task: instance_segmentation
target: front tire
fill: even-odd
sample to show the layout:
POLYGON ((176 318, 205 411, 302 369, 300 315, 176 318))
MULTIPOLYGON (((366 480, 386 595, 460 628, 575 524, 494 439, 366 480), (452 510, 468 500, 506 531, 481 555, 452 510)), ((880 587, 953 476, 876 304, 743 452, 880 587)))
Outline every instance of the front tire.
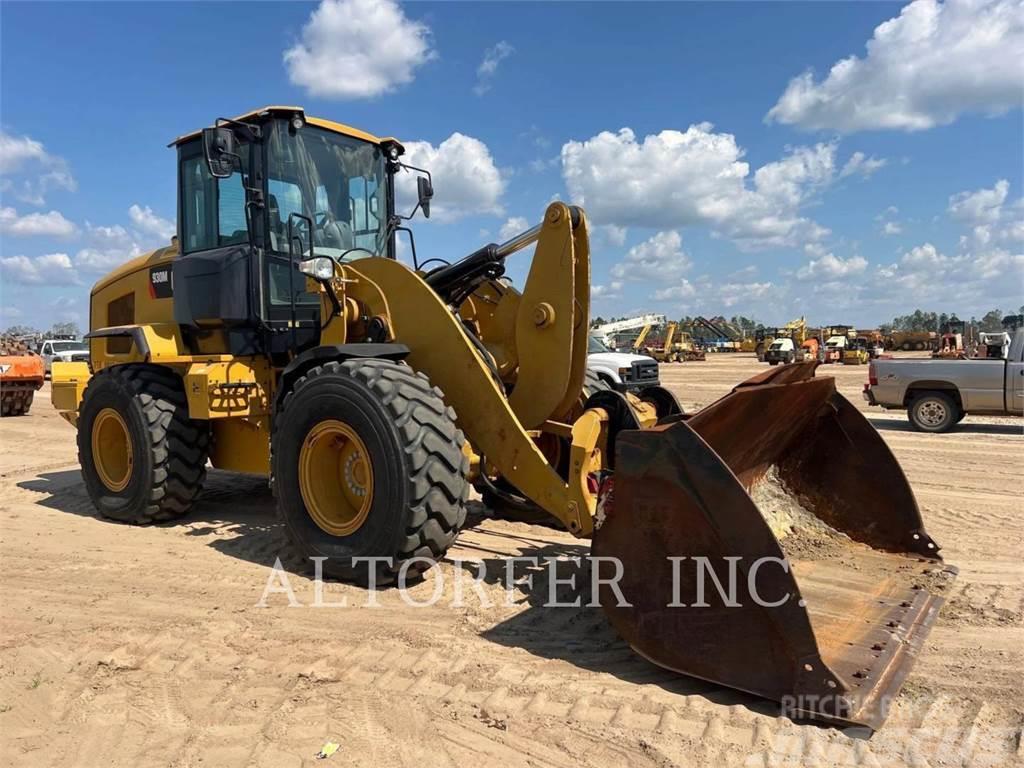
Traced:
POLYGON ((942 392, 927 392, 913 399, 908 409, 908 417, 915 429, 922 432, 937 433, 948 432, 960 419, 960 410, 953 398, 942 392))
POLYGON ((276 415, 273 442, 273 474, 279 514, 288 537, 302 558, 324 557, 323 574, 331 578, 368 584, 373 576, 377 584, 391 584, 406 564, 406 575, 418 575, 444 556, 466 521, 469 460, 463 451, 464 435, 455 425, 455 414, 425 376, 402 364, 376 359, 355 359, 314 367, 297 382, 276 415), (388 558, 372 563, 357 558, 388 558))
POLYGON ((152 366, 124 365, 102 371, 90 379, 83 396, 77 435, 79 458, 86 487, 95 507, 105 517, 132 524, 148 524, 175 519, 188 513, 202 488, 208 455, 209 431, 206 422, 189 419, 187 402, 180 378, 169 370, 152 366))

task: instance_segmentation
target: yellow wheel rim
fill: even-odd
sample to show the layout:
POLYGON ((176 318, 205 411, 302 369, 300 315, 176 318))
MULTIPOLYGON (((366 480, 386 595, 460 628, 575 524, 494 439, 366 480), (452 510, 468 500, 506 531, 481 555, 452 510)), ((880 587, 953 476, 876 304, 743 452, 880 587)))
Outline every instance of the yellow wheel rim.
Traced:
POLYGON ((367 519, 373 498, 373 473, 368 451, 362 441, 350 426, 339 420, 327 420, 316 425, 307 435, 301 448, 299 459, 299 481, 302 498, 310 517, 325 532, 334 536, 348 536, 357 531, 367 519))
POLYGON ((93 460, 98 474, 103 484, 112 492, 124 491, 130 481, 133 465, 133 449, 127 426, 121 415, 114 408, 104 408, 97 416, 93 424, 91 440, 93 460))

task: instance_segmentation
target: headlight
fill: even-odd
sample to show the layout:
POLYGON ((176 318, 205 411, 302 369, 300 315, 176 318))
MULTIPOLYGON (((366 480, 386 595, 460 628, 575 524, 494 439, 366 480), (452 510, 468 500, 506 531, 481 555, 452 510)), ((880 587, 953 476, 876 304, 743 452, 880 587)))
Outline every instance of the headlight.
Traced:
POLYGON ((620 376, 629 376, 632 369, 629 367, 621 367, 617 369, 620 376))
POLYGON ((298 264, 300 272, 320 280, 328 280, 332 278, 334 274, 334 263, 332 259, 328 257, 318 257, 311 259, 302 261, 298 264))

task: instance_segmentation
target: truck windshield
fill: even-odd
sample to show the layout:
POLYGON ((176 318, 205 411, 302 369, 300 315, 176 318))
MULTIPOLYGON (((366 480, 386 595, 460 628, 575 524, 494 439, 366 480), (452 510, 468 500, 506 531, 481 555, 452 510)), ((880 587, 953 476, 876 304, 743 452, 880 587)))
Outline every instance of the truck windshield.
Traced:
POLYGON ((604 353, 612 351, 599 339, 593 336, 589 336, 588 347, 588 354, 604 353))
POLYGON ((60 353, 72 351, 86 351, 86 349, 81 342, 73 341, 56 341, 51 343, 52 348, 55 353, 60 353))

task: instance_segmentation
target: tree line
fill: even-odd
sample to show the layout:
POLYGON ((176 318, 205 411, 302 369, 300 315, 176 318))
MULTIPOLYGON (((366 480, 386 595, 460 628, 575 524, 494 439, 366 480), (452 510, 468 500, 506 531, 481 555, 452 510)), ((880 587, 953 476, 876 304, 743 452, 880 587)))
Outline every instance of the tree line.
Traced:
MULTIPOLYGON (((912 313, 895 317, 889 322, 880 324, 879 329, 886 334, 896 331, 929 331, 940 332, 947 323, 962 322, 956 313, 939 313, 917 309, 912 313)), ((1011 310, 1004 314, 1000 309, 994 309, 987 312, 979 319, 973 315, 965 322, 983 332, 998 332, 1003 330, 1002 322, 1004 317, 1012 315, 1024 315, 1024 304, 1015 311, 1011 310)), ((728 319, 721 316, 708 318, 719 324, 727 324, 744 335, 752 335, 755 330, 764 326, 752 318, 740 315, 735 315, 728 319)), ((600 315, 591 321, 594 326, 630 319, 626 316, 605 318, 600 315)), ((677 321, 684 328, 692 326, 695 317, 686 315, 677 321)))
POLYGON ((81 336, 78 324, 72 322, 54 323, 49 331, 40 330, 27 325, 13 325, 7 328, 2 334, 6 336, 20 337, 52 338, 66 336, 73 336, 77 338, 81 336))

